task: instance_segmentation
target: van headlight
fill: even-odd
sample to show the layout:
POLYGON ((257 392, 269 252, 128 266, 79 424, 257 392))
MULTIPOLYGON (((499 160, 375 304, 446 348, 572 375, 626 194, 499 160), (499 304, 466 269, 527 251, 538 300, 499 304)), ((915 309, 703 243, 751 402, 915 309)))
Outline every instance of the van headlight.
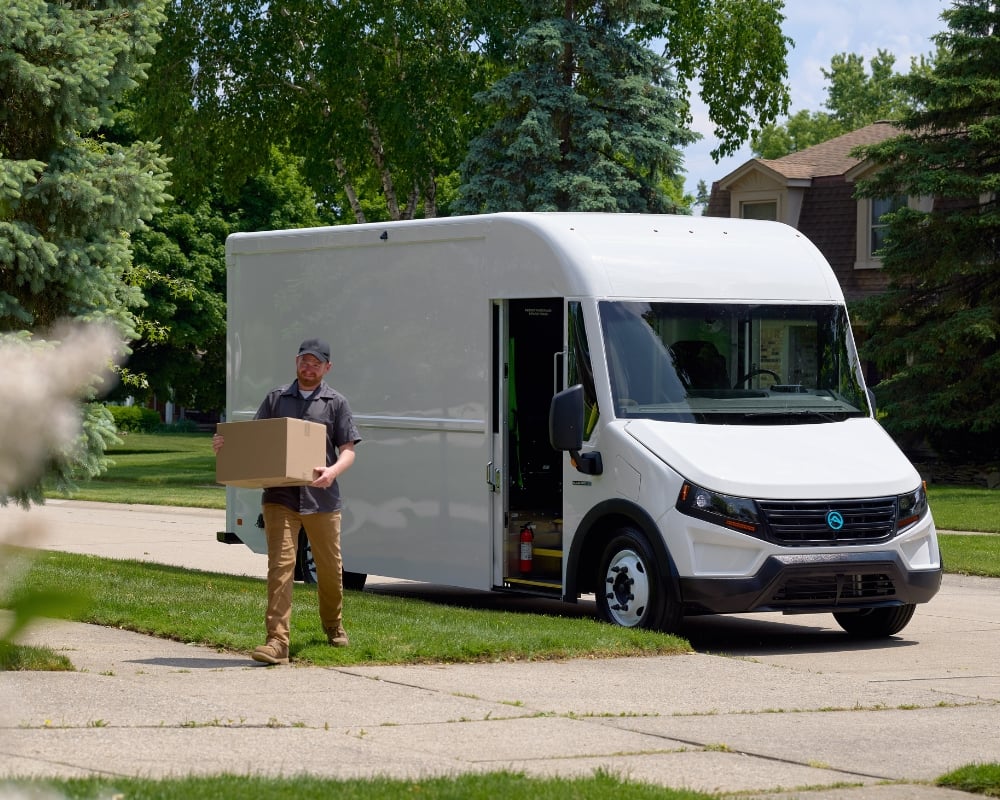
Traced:
POLYGON ((928 502, 925 487, 922 483, 917 489, 909 493, 897 496, 896 529, 897 533, 917 522, 928 511, 928 502))
POLYGON ((759 515, 756 503, 751 499, 727 495, 705 489, 692 483, 685 482, 681 488, 676 506, 681 513, 745 533, 757 536, 761 528, 759 515))

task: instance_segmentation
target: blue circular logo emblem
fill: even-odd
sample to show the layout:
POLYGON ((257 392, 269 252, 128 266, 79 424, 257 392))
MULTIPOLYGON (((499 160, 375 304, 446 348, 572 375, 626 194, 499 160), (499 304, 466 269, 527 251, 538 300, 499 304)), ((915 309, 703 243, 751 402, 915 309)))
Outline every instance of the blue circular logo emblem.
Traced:
POLYGON ((844 519, 841 513, 837 511, 830 511, 826 517, 826 522, 831 529, 837 531, 841 529, 844 525, 844 519))

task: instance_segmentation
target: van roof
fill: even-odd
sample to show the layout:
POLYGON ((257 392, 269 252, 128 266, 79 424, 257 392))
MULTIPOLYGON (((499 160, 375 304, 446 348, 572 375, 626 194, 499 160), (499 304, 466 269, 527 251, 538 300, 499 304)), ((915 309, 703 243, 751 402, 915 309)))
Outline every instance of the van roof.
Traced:
POLYGON ((823 255, 802 233, 782 223, 739 219, 667 215, 554 212, 511 212, 494 214, 231 235, 226 244, 230 255, 309 249, 382 246, 483 238, 489 262, 485 274, 501 296, 512 294, 503 287, 517 285, 516 296, 545 296, 544 288, 558 285, 566 296, 583 296, 716 301, 843 302, 843 293, 823 255), (542 278, 546 269, 562 273, 557 283, 542 278))

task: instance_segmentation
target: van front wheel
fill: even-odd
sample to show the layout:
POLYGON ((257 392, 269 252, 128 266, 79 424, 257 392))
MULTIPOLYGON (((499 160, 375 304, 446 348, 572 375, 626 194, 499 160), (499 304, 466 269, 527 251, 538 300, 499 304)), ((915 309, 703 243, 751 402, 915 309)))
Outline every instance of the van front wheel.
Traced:
POLYGON ((617 532, 605 549, 600 562, 596 593, 598 611, 604 620, 614 625, 660 630, 666 632, 676 632, 681 620, 681 608, 669 594, 663 578, 657 571, 652 549, 644 535, 634 528, 622 528, 617 532))
POLYGON ((889 637, 901 631, 908 623, 914 614, 915 604, 905 604, 895 607, 891 607, 867 609, 855 612, 834 613, 834 618, 844 631, 855 637, 872 639, 889 637))

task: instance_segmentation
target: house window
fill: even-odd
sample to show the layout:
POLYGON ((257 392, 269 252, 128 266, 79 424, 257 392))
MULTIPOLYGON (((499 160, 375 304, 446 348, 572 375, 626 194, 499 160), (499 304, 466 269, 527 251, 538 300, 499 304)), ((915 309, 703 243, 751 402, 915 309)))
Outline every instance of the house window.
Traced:
POLYGON ((740 207, 740 216, 745 219, 777 221, 777 202, 773 200, 769 201, 755 202, 741 202, 740 207))
POLYGON ((907 205, 907 198, 901 195, 897 195, 890 198, 871 199, 870 204, 870 218, 869 255, 873 260, 878 258, 877 252, 884 248, 888 225, 882 221, 885 216, 907 205))
POLYGON ((930 199, 914 197, 910 198, 903 195, 897 195, 890 198, 871 199, 865 198, 858 201, 856 241, 857 243, 855 269, 875 269, 883 267, 878 253, 885 244, 888 227, 883 220, 886 215, 906 206, 921 210, 930 210, 930 199))

